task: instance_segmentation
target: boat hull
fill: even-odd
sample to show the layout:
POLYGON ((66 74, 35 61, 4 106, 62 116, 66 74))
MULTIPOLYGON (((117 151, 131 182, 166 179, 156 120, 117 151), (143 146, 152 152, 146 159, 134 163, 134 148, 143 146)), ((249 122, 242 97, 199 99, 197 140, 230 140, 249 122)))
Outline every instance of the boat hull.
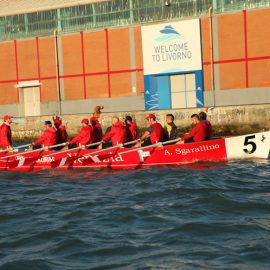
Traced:
POLYGON ((14 157, 0 160, 0 170, 17 171, 36 171, 54 168, 62 169, 97 168, 128 169, 136 169, 145 167, 169 165, 175 165, 192 163, 197 162, 212 162, 228 160, 249 159, 267 159, 269 154, 270 144, 270 132, 261 132, 263 133, 249 134, 249 135, 218 139, 195 143, 183 144, 177 144, 158 147, 150 147, 145 149, 139 150, 131 148, 118 148, 110 150, 97 154, 91 156, 90 154, 98 150, 72 150, 66 153, 47 151, 31 153, 27 153, 14 157), (47 154, 55 153, 55 156, 46 157, 47 154))

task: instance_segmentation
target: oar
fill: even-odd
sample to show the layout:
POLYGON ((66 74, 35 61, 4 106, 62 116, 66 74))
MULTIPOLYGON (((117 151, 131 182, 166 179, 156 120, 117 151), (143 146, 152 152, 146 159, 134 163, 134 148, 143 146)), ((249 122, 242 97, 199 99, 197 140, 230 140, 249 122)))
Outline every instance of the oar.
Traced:
POLYGON ((64 153, 70 152, 75 150, 82 149, 83 149, 84 146, 86 148, 101 144, 101 140, 100 142, 98 142, 90 144, 83 146, 81 146, 65 150, 60 151, 45 155, 42 157, 49 157, 57 155, 64 153))
MULTIPOLYGON (((142 150, 148 148, 152 148, 168 144, 178 142, 180 138, 179 138, 177 139, 176 139, 164 142, 158 142, 158 143, 147 146, 136 148, 134 148, 130 150, 118 153, 120 155, 129 153, 138 151, 140 154, 140 150, 142 150)), ((96 156, 93 157, 94 154, 100 154, 101 152, 101 151, 103 152, 113 148, 115 148, 118 146, 114 146, 116 147, 108 148, 103 150, 87 154, 82 156, 82 157, 86 157, 90 156, 93 161, 96 162, 100 162, 99 158, 96 156)), ((124 145, 132 144, 138 141, 138 140, 123 144, 124 145)), ((116 155, 116 153, 111 155, 116 155)), ((85 161, 86 163, 86 160, 85 161)))
POLYGON ((118 144, 118 145, 107 148, 92 152, 88 154, 82 155, 78 155, 74 157, 65 157, 61 159, 59 166, 63 166, 66 163, 67 159, 68 158, 73 160, 71 161, 73 161, 79 158, 86 157, 91 157, 91 159, 95 162, 100 162, 99 158, 97 156, 99 154, 111 150, 125 146, 138 142, 138 140, 134 140, 123 144, 118 144), (95 156, 93 156, 94 154, 95 156))
POLYGON ((2 159, 7 159, 13 157, 20 156, 31 153, 38 152, 45 150, 47 150, 55 148, 60 146, 64 146, 67 144, 65 143, 60 143, 62 144, 51 145, 53 146, 44 147, 37 149, 29 151, 18 153, 6 156, 0 157, 0 161, 2 159))
MULTIPOLYGON (((30 146, 32 144, 24 144, 26 145, 21 145, 13 148, 12 150, 23 148, 30 146)), ((8 152, 10 150, 4 149, 6 150, 0 150, 0 153, 4 152, 8 152)))
POLYGON ((105 152, 109 150, 116 149, 114 148, 119 148, 125 146, 136 143, 137 142, 139 141, 137 140, 133 140, 135 141, 126 142, 128 143, 118 144, 118 145, 107 148, 94 152, 84 155, 82 155, 82 157, 86 157, 90 156, 91 157, 93 161, 97 162, 101 162, 100 161, 97 156, 92 156, 94 155, 101 154, 99 153, 105 152))
MULTIPOLYGON (((96 162, 100 162, 100 161, 97 156, 92 156, 93 154, 96 155, 100 153, 108 151, 116 148, 120 148, 120 147, 136 143, 139 140, 135 140, 130 142, 122 144, 118 144, 117 146, 114 146, 96 151, 89 154, 83 155, 79 155, 72 157, 65 157, 61 158, 61 160, 58 166, 62 166, 66 163, 67 159, 75 161, 73 160, 75 160, 82 157, 86 157, 91 156, 92 160, 96 162)), ((55 156, 61 154, 69 152, 80 149, 82 149, 82 146, 71 149, 64 150, 62 151, 56 152, 42 156, 42 158, 47 157, 55 156)), ((101 142, 90 144, 85 146, 87 147, 91 147, 92 146, 99 145, 101 142)), ((24 164, 24 160, 23 160, 19 162, 18 167, 22 166, 24 164)), ((60 159, 52 161, 50 162, 53 163, 54 163, 58 161, 60 159)))
POLYGON ((168 141, 162 142, 158 142, 158 143, 146 146, 137 148, 134 148, 130 150, 119 153, 119 155, 127 154, 128 153, 135 152, 137 151, 147 149, 145 148, 157 147, 172 143, 178 142, 179 141, 179 137, 178 139, 176 139, 168 141))

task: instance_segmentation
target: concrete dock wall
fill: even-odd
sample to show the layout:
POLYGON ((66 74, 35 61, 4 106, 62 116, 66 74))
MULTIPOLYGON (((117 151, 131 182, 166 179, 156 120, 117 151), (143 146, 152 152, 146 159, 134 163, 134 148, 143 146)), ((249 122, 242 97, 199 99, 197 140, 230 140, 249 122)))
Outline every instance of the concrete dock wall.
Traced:
MULTIPOLYGON (((214 135, 221 136, 228 136, 252 133, 270 129, 270 104, 266 104, 264 105, 232 106, 228 107, 213 107, 201 109, 179 109, 167 111, 166 110, 150 111, 156 115, 158 121, 163 125, 165 125, 166 113, 173 113, 175 116, 175 122, 181 132, 184 133, 191 129, 191 124, 190 116, 194 113, 198 113, 201 111, 208 111, 208 118, 212 123, 214 131, 214 135)), ((14 118, 14 123, 12 124, 13 140, 16 141, 32 141, 42 134, 44 128, 43 124, 45 120, 52 120, 52 116, 42 116, 40 117, 14 118)), ((104 131, 111 125, 112 118, 115 114, 121 118, 119 119, 124 119, 126 115, 131 115, 140 128, 140 132, 143 132, 147 126, 147 122, 145 119, 149 112, 143 111, 134 112, 104 113, 99 117, 104 131)), ((89 114, 61 115, 63 123, 66 127, 70 138, 74 137, 79 132, 81 125, 80 123, 82 118, 90 118, 90 112, 89 114)))

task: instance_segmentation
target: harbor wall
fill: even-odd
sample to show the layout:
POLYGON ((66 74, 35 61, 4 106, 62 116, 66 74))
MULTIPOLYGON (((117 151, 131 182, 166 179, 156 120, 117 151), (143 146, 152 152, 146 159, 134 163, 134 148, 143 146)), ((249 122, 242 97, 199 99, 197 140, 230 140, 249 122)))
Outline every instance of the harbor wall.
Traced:
MULTIPOLYGON (((270 130, 270 104, 264 104, 262 105, 236 106, 222 107, 215 107, 196 109, 166 110, 150 111, 156 115, 158 121, 163 125, 165 125, 166 113, 173 113, 175 117, 175 122, 182 134, 190 130, 191 128, 191 121, 190 116, 194 113, 198 113, 201 111, 207 111, 209 120, 210 120, 213 126, 214 136, 232 136, 259 132, 265 130, 270 130)), ((45 120, 52 120, 52 116, 43 116, 39 117, 15 118, 12 125, 13 137, 14 141, 27 142, 32 141, 42 134, 44 127, 43 125, 45 120)), ((143 111, 132 112, 126 111, 125 112, 113 113, 102 113, 100 119, 104 131, 111 125, 113 116, 117 115, 122 121, 126 115, 131 115, 139 127, 140 133, 141 133, 147 128, 147 122, 145 118, 149 112, 143 111)), ((88 114, 65 115, 61 115, 63 124, 65 125, 70 138, 74 137, 79 132, 81 125, 80 123, 82 118, 88 118, 92 115, 88 114)))

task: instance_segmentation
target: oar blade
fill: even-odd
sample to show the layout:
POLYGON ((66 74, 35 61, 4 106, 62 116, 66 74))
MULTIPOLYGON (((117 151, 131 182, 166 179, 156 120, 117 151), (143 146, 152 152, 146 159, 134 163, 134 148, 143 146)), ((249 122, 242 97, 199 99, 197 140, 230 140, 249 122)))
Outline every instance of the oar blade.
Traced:
POLYGON ((19 160, 19 162, 17 166, 18 168, 23 166, 25 162, 25 157, 21 157, 19 160))
POLYGON ((90 156, 92 155, 88 156, 95 162, 101 162, 99 158, 97 157, 99 156, 90 156))
POLYGON ((65 165, 66 161, 67 161, 67 157, 63 157, 65 158, 62 158, 59 164, 60 167, 65 165))

